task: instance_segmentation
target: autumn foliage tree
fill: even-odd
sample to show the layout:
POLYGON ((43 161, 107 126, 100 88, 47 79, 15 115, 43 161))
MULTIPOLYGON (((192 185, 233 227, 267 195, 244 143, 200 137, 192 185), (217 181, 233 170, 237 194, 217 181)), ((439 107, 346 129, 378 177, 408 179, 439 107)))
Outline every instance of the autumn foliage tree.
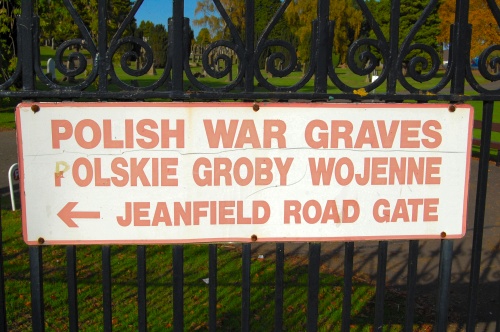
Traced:
MULTIPOLYGON (((341 63, 345 63, 348 49, 352 42, 358 38, 360 33, 363 20, 362 12, 356 8, 352 0, 338 0, 336 1, 331 1, 330 7, 329 20, 334 21, 335 26, 334 31, 333 42, 334 52, 339 55, 339 59, 341 63)), ((304 62, 308 62, 311 58, 309 53, 312 34, 312 22, 317 16, 317 0, 293 0, 285 13, 288 24, 296 36, 298 41, 297 48, 298 55, 304 62)))
MULTIPOLYGON (((486 0, 470 0, 469 9, 469 22, 472 26, 472 33, 470 54, 471 58, 480 55, 483 50, 489 46, 500 44, 500 29, 499 24, 494 18, 486 0)), ((441 20, 440 26, 440 32, 437 38, 439 42, 450 43, 450 29, 455 20, 456 4, 456 0, 443 0, 438 13, 441 20)), ((500 6, 500 1, 496 0, 496 5, 500 6)))
MULTIPOLYGON (((199 0, 195 9, 195 16, 200 17, 193 20, 193 24, 196 26, 206 27, 211 33, 212 40, 229 38, 229 33, 226 21, 221 16, 213 1, 211 0, 199 0)), ((232 23, 240 34, 244 31, 245 25, 245 0, 221 0, 221 2, 232 23)))
MULTIPOLYGON (((310 58, 310 52, 312 33, 312 24, 317 16, 317 6, 318 0, 293 0, 285 11, 285 15, 271 33, 269 37, 290 42, 296 47, 298 56, 302 62, 308 62, 310 58)), ((363 20, 362 12, 354 6, 353 0, 337 0, 331 2, 329 19, 335 22, 335 33, 333 43, 335 52, 339 54, 341 62, 345 62, 348 48, 353 41, 358 38, 363 20)), ((213 40, 225 38, 230 38, 227 28, 227 24, 222 18, 212 0, 199 0, 194 14, 199 17, 193 21, 194 25, 206 27, 211 33, 213 40)), ((281 0, 255 0, 255 29, 257 36, 261 33, 282 4, 281 0)), ((245 0, 221 0, 222 5, 238 32, 242 37, 245 30, 245 0)))

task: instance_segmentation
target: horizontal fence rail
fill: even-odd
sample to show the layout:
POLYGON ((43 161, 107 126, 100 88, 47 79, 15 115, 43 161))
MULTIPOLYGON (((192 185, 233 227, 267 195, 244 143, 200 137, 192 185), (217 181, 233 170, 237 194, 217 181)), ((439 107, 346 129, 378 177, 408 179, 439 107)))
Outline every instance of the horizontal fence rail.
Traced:
MULTIPOLYGON (((168 41, 164 68, 142 85, 136 81, 157 69, 153 49, 147 40, 131 33, 134 17, 147 0, 138 0, 132 3, 129 11, 111 30, 107 1, 97 0, 96 23, 89 26, 84 13, 78 11, 76 1, 64 0, 63 5, 68 17, 76 27, 78 37, 60 41, 55 50, 54 61, 59 77, 64 76, 66 81, 52 79, 42 64, 41 46, 42 24, 40 1, 21 0, 15 23, 15 65, 8 71, 3 71, 0 82, 0 98, 12 98, 27 101, 115 101, 169 100, 176 101, 212 101, 216 100, 330 102, 421 102, 438 101, 448 103, 479 101, 482 107, 482 128, 473 226, 467 231, 474 233, 469 265, 465 269, 468 301, 465 324, 449 327, 450 292, 454 254, 457 249, 453 240, 442 239, 434 256, 439 258, 437 288, 432 303, 435 310, 432 325, 438 331, 464 327, 471 332, 476 328, 478 294, 481 287, 481 264, 493 111, 496 102, 500 100, 500 70, 500 45, 486 45, 477 58, 477 64, 470 64, 472 27, 469 23, 469 1, 456 0, 454 22, 451 26, 447 66, 441 67, 442 56, 433 47, 413 41, 440 5, 439 0, 428 0, 404 38, 399 41, 402 0, 391 0, 389 32, 385 32, 364 0, 353 1, 370 33, 349 42, 344 66, 355 75, 368 78, 362 83, 349 83, 339 74, 333 53, 337 27, 329 15, 334 1, 317 0, 308 46, 308 64, 301 62, 295 42, 273 37, 295 1, 282 0, 268 21, 258 28, 256 23, 262 1, 246 0, 243 13, 244 29, 234 21, 227 1, 217 0, 209 1, 218 12, 225 27, 225 37, 202 45, 195 43, 192 37, 193 21, 187 17, 185 1, 164 2, 173 11, 167 22, 168 41), (293 81, 285 79, 298 70, 303 73, 293 81), (195 71, 191 65, 194 60, 200 62, 200 70, 195 71)), ((207 313, 206 325, 193 327, 185 324, 193 310, 185 305, 187 296, 200 296, 192 293, 193 283, 185 245, 166 246, 165 252, 155 246, 135 246, 135 266, 126 270, 137 291, 122 301, 136 301, 137 325, 132 328, 141 331, 161 329, 183 331, 197 328, 212 331, 228 329, 258 330, 261 311, 252 304, 256 295, 272 302, 264 311, 272 317, 273 330, 320 331, 326 315, 339 314, 338 324, 342 331, 351 331, 358 310, 359 294, 353 292, 359 279, 359 265, 372 264, 377 276, 366 282, 375 286, 370 321, 374 332, 387 329, 387 304, 390 300, 387 277, 388 263, 394 257, 390 247, 399 244, 391 240, 371 244, 373 255, 362 263, 356 259, 367 247, 353 242, 342 243, 330 252, 323 243, 308 243, 306 249, 296 244, 277 243, 265 253, 273 257, 273 283, 264 287, 273 294, 255 294, 258 273, 254 270, 259 244, 232 245, 239 256, 239 270, 231 273, 234 282, 229 282, 219 253, 227 244, 209 244, 206 251, 207 301, 201 305, 207 313), (338 285, 327 285, 341 288, 342 297, 330 304, 323 304, 322 274, 327 260, 342 260, 333 272, 342 275, 338 285), (220 307, 221 299, 229 295, 221 291, 222 282, 224 287, 237 285, 239 312, 228 312, 220 307), (158 284, 172 291, 166 297, 162 312, 151 312, 149 297, 158 284), (306 281, 286 269, 288 258, 307 257, 306 281), (299 286, 306 289, 304 308, 285 304, 299 286), (167 256, 165 266, 150 266, 151 252, 167 256), (303 310, 303 321, 290 323, 287 319, 291 311, 303 310), (153 326, 152 317, 163 316, 168 311, 172 313, 161 327, 153 326), (161 270, 164 276, 151 278, 151 269, 161 270), (241 325, 227 327, 236 321, 241 325)), ((100 252, 93 252, 101 261, 98 275, 90 273, 86 276, 101 283, 90 286, 102 289, 102 299, 92 304, 102 317, 102 328, 110 332, 116 324, 114 313, 120 303, 112 294, 120 277, 115 272, 117 256, 124 255, 120 246, 102 246, 100 252)), ((413 240, 405 242, 406 265, 398 267, 405 279, 404 300, 401 304, 402 329, 413 332, 417 311, 422 309, 417 302, 417 283, 426 276, 418 273, 430 262, 418 260, 424 246, 423 241, 413 240)), ((43 268, 50 263, 44 257, 45 246, 29 246, 31 297, 29 302, 32 331, 43 331, 51 325, 46 319, 49 302, 44 290, 44 277, 51 271, 43 268)), ((68 331, 85 330, 81 306, 84 279, 78 257, 81 246, 66 246, 64 262, 67 299, 68 331)), ((0 324, 3 330, 9 330, 4 277, 4 255, 0 259, 0 324)), ((484 0, 484 4, 496 22, 500 23, 500 11, 496 0, 484 0)), ((498 332, 500 312, 497 294, 495 325, 498 332)))

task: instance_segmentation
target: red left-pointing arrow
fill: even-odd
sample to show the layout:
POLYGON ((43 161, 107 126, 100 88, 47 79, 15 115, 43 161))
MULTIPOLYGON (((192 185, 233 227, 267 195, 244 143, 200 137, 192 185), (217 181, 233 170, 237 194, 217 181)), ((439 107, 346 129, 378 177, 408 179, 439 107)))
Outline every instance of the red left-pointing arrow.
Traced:
POLYGON ((100 212, 90 211, 73 211, 73 210, 79 202, 68 202, 61 210, 58 214, 57 214, 62 221, 67 224, 68 227, 78 227, 78 225, 72 220, 78 218, 81 219, 100 219, 100 212))

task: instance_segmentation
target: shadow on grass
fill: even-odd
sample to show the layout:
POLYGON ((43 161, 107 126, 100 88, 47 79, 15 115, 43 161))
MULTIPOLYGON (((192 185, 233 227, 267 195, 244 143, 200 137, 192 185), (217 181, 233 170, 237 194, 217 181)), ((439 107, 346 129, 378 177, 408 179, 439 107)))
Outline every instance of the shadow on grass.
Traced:
MULTIPOLYGON (((5 267, 7 313, 10 330, 29 330, 31 313, 29 267, 27 248, 21 238, 20 212, 2 211, 5 267)), ((151 330, 171 329, 173 320, 172 246, 147 246, 147 299, 148 325, 151 330)), ((112 278, 113 328, 120 330, 138 330, 137 310, 137 262, 135 246, 112 246, 112 278)), ((184 250, 184 323, 187 330, 208 330, 208 245, 185 245, 184 250)), ((242 276, 241 247, 237 245, 221 245, 217 247, 218 256, 217 305, 217 328, 226 331, 241 330, 241 288, 242 276)), ((102 326, 102 285, 101 246, 77 246, 77 273, 80 328, 84 330, 99 330, 102 326)), ((48 246, 43 248, 44 294, 46 329, 67 330, 69 326, 66 277, 66 246, 48 246)), ((271 331, 274 326, 275 261, 272 254, 261 257, 252 253, 251 262, 251 283, 250 314, 252 331, 271 331)), ((307 304, 308 266, 305 257, 288 254, 285 260, 285 272, 283 314, 284 328, 288 331, 305 331, 307 320, 307 304)), ((334 331, 340 329, 343 292, 343 277, 334 273, 324 264, 320 267, 319 310, 319 330, 334 331)), ((352 290, 351 331, 369 331, 373 322, 375 289, 370 283, 354 278, 352 290)), ((386 297, 386 323, 401 328, 402 320, 401 312, 405 297, 403 293, 388 291, 386 297)))

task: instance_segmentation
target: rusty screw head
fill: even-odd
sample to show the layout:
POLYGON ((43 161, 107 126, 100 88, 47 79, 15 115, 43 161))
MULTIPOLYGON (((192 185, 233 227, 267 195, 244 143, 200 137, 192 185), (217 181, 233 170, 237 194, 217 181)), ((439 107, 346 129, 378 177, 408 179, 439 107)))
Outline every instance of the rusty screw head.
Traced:
POLYGON ((257 240, 257 234, 256 236, 255 234, 251 236, 251 240, 252 242, 256 242, 257 240))
POLYGON ((35 104, 31 106, 31 110, 35 113, 37 113, 40 109, 41 108, 37 105, 35 104))
POLYGON ((260 107, 257 103, 254 103, 253 105, 253 109, 255 112, 259 111, 260 107))
POLYGON ((450 105, 449 108, 450 113, 451 112, 455 112, 456 108, 456 106, 454 105, 450 105))
POLYGON ((38 242, 40 245, 44 244, 45 241, 44 238, 40 237, 39 239, 38 237, 38 242))
POLYGON ((440 235, 442 239, 443 237, 443 239, 446 238, 446 234, 447 236, 446 232, 443 231, 443 233, 442 231, 440 235))

